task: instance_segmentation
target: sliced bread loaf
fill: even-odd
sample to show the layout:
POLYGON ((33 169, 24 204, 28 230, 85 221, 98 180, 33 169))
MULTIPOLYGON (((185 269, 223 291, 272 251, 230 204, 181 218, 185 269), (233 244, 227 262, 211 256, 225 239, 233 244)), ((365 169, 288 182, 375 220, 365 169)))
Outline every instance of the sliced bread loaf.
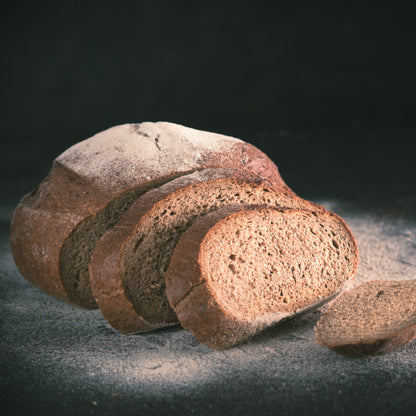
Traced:
MULTIPOLYGON (((208 169, 178 178, 160 187, 149 191, 134 202, 116 225, 105 233, 98 243, 91 259, 90 270, 91 285, 96 300, 104 316, 114 328, 123 333, 135 333, 177 323, 178 319, 166 296, 165 275, 172 252, 180 236, 198 217, 226 205, 235 204, 267 204, 275 206, 284 206, 299 207, 316 210, 324 210, 324 208, 295 196, 285 187, 274 187, 258 177, 240 170, 220 169, 208 169)), ((242 235, 247 236, 246 231, 241 229, 242 235)), ((180 282, 181 287, 188 283, 180 282)))
POLYGON ((160 122, 156 123, 127 124, 111 128, 73 146, 56 159, 48 176, 34 191, 23 197, 13 215, 10 232, 10 242, 15 262, 22 275, 34 285, 57 298, 85 308, 95 308, 96 304, 90 288, 88 269, 90 258, 97 242, 103 233, 115 224, 129 206, 143 193, 176 177, 209 167, 230 167, 252 172, 278 186, 284 184, 274 163, 263 153, 253 146, 235 138, 196 130, 170 123, 160 122))
POLYGON ((344 355, 366 357, 384 354, 391 352, 416 338, 416 280, 406 281, 385 280, 381 281, 376 280, 361 285, 343 294, 331 303, 316 327, 316 339, 318 343, 344 355))
POLYGON ((183 233, 174 251, 166 274, 167 296, 181 323, 185 328, 189 328, 199 341, 214 349, 224 349, 239 343, 267 327, 295 314, 318 306, 349 286, 356 273, 358 261, 358 249, 352 233, 341 218, 330 212, 314 212, 298 209, 280 209, 269 207, 256 207, 228 206, 202 217, 183 233))

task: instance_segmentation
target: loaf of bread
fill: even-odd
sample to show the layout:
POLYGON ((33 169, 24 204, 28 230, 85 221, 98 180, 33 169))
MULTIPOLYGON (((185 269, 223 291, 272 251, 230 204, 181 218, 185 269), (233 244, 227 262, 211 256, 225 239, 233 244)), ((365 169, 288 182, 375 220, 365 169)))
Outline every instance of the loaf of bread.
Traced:
POLYGON ((56 159, 49 174, 39 186, 21 200, 13 215, 10 232, 11 249, 17 266, 23 276, 36 287, 57 298, 85 308, 96 308, 96 303, 90 287, 89 272, 90 259, 96 244, 102 235, 118 221, 135 200, 149 190, 182 175, 210 167, 229 167, 251 172, 277 186, 285 186, 274 163, 263 153, 253 146, 237 139, 212 133, 204 132, 165 122, 152 123, 128 124, 111 128, 73 146, 56 159))
POLYGON ((178 323, 191 330, 199 340, 214 349, 228 348, 245 340, 268 326, 328 301, 350 285, 356 273, 358 258, 357 246, 351 232, 342 219, 321 206, 300 198, 284 183, 274 163, 263 153, 252 145, 231 137, 196 130, 165 122, 118 125, 71 147, 56 159, 49 174, 37 188, 22 198, 13 215, 10 231, 11 248, 18 269, 29 282, 56 298, 87 309, 100 308, 104 316, 115 329, 125 334, 136 333, 178 323))
MULTIPOLYGON (((107 231, 98 242, 91 260, 90 277, 93 293, 104 316, 114 328, 123 333, 136 333, 178 323, 178 319, 166 296, 165 274, 173 250, 182 233, 198 218, 223 206, 234 204, 267 204, 275 207, 280 206, 303 208, 318 211, 324 211, 323 207, 297 197, 285 186, 274 186, 255 175, 239 170, 213 168, 183 176, 151 190, 135 201, 114 227, 107 231)), ((178 289, 188 283, 177 281, 178 289)))
POLYGON ((356 273, 358 262, 358 250, 356 242, 350 230, 341 218, 334 213, 322 211, 313 212, 301 209, 282 209, 266 207, 234 205, 224 207, 199 218, 182 234, 173 252, 166 274, 167 296, 183 327, 189 328, 199 341, 214 349, 228 348, 245 340, 263 329, 280 321, 285 318, 320 305, 350 285, 356 273))
POLYGON ((381 281, 375 280, 359 286, 343 294, 331 303, 316 327, 316 339, 318 343, 339 353, 349 356, 357 356, 366 357, 384 354, 391 352, 416 338, 416 280, 406 281, 385 280, 381 281))

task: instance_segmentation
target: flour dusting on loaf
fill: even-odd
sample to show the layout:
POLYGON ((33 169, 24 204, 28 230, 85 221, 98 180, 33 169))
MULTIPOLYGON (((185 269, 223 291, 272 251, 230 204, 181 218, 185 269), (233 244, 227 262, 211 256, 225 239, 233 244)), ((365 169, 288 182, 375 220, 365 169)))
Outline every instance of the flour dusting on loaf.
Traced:
POLYGON ((127 178, 144 176, 149 180, 173 168, 183 171, 191 170, 203 166, 206 152, 213 152, 218 154, 231 150, 236 143, 243 143, 241 140, 219 134, 202 131, 167 122, 145 122, 134 124, 126 124, 113 127, 74 145, 57 158, 58 162, 84 177, 101 179, 106 178, 111 179, 110 185, 123 183, 127 178))

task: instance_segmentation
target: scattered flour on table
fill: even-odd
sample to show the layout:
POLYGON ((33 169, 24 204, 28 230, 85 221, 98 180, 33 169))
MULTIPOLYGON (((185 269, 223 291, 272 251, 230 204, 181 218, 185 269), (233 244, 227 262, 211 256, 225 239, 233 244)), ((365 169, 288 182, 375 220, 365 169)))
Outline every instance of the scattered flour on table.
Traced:
MULTIPOLYGON (((379 369, 396 374, 398 370, 409 373, 416 371, 416 342, 389 355, 365 361, 360 360, 350 361, 316 344, 313 328, 319 316, 317 312, 281 326, 272 328, 244 344, 225 351, 214 351, 199 343, 190 332, 177 327, 133 336, 123 336, 110 328, 98 311, 85 311, 54 300, 25 282, 16 269, 8 245, 7 236, 2 232, 0 243, 1 302, 0 306, 2 338, 1 348, 16 357, 43 380, 70 386, 70 381, 92 386, 98 384, 112 391, 126 391, 160 395, 185 388, 189 390, 228 378, 236 380, 240 377, 269 380, 267 382, 309 384, 315 380, 339 380, 340 374, 347 373, 352 377, 379 369)), ((377 279, 416 279, 416 221, 391 218, 375 218, 368 214, 342 210, 332 201, 318 201, 344 218, 356 237, 360 252, 360 261, 356 283, 377 279)))
POLYGON ((390 279, 405 280, 416 279, 416 222, 403 219, 380 217, 382 218, 375 218, 369 214, 365 213, 358 215, 351 212, 345 211, 334 201, 318 201, 328 209, 338 213, 344 218, 351 229, 357 241, 360 255, 357 276, 355 282, 356 285, 372 280, 381 279, 390 279))

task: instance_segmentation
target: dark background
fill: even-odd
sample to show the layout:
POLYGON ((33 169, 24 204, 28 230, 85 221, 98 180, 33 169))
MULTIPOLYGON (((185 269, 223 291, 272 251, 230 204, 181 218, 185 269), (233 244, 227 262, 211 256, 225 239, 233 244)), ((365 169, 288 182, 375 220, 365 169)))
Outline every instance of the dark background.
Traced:
POLYGON ((403 129, 416 128, 415 36, 416 30, 413 13, 398 2, 362 1, 356 8, 348 2, 345 6, 329 1, 297 2, 219 1, 110 1, 87 2, 15 1, 2 6, 2 96, 1 111, 5 121, 1 130, 7 135, 30 136, 85 137, 112 125, 141 120, 170 120, 197 128, 234 134, 273 129, 281 130, 342 129, 403 129))
POLYGON ((54 157, 76 142, 114 125, 132 122, 163 120, 243 138, 261 148, 277 163, 288 184, 301 195, 311 198, 332 197, 362 201, 407 201, 414 196, 413 144, 416 128, 416 27, 410 3, 377 1, 339 2, 195 1, 111 1, 88 2, 16 1, 1 3, 1 139, 7 155, 0 171, 5 198, 13 204, 45 176, 54 157))

